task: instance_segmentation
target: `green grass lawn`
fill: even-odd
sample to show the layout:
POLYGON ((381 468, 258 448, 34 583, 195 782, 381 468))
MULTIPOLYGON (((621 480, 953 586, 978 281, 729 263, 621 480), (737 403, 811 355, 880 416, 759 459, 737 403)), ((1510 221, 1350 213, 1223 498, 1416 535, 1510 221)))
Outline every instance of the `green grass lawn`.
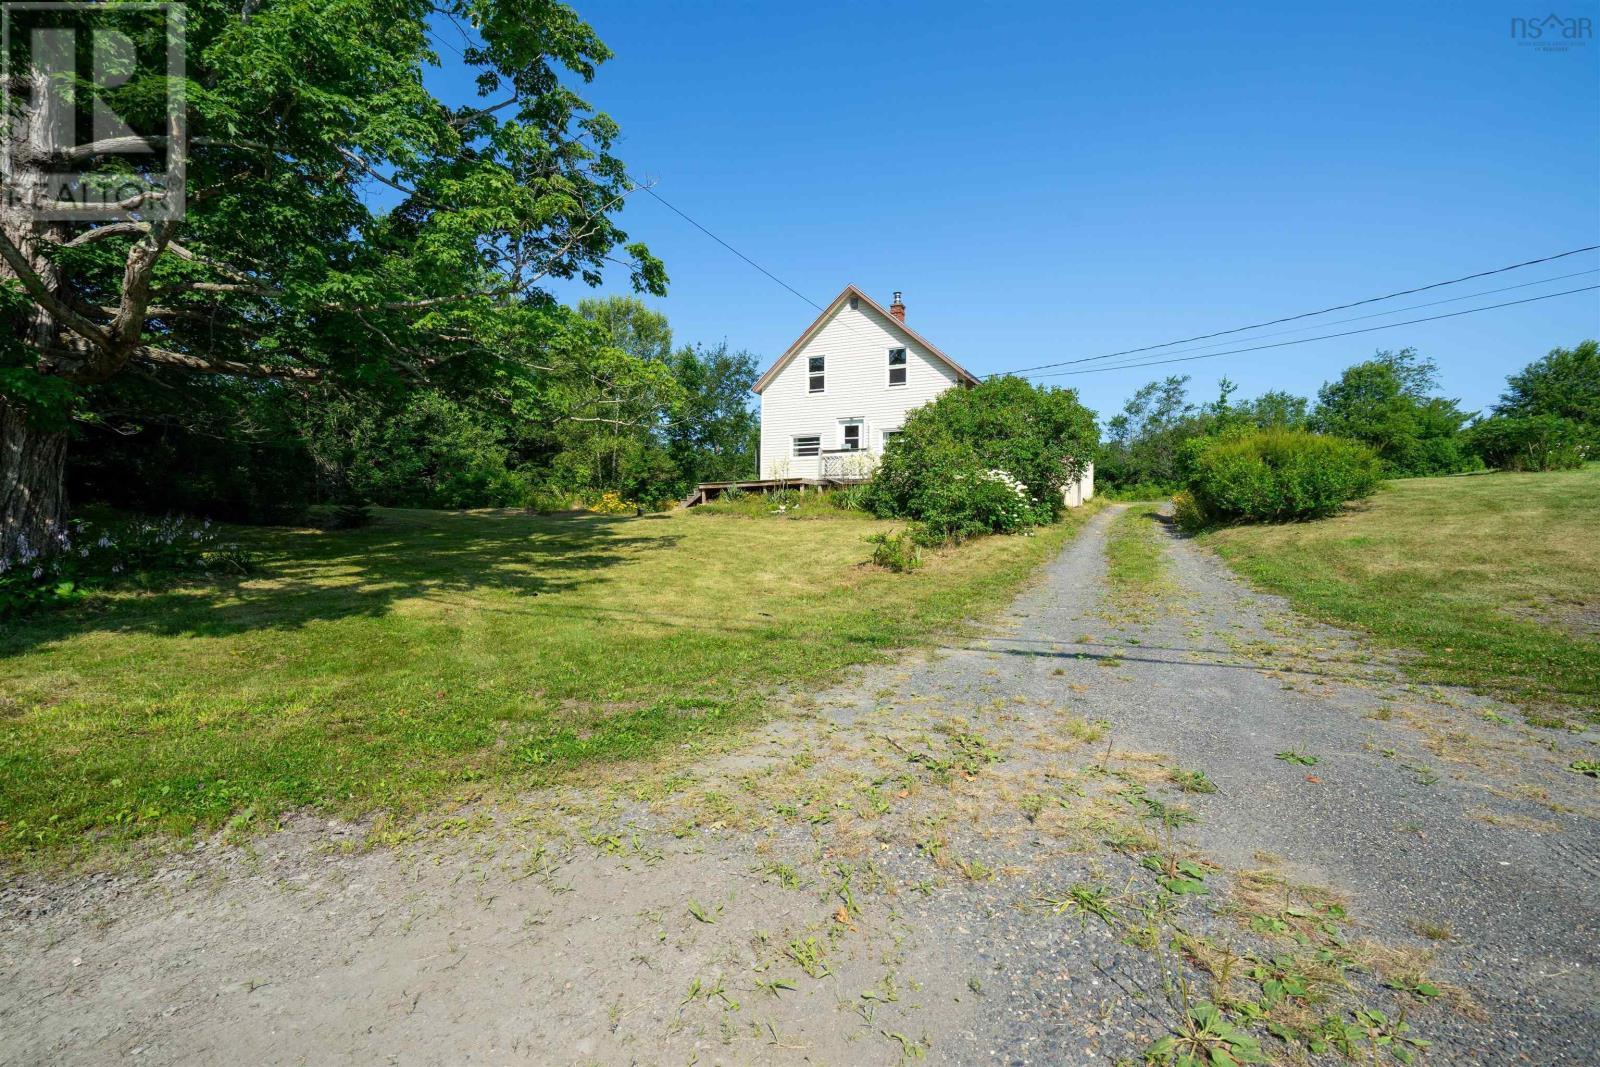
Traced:
POLYGON ((1390 483, 1375 498, 1337 517, 1312 523, 1229 528, 1204 535, 1236 569, 1262 586, 1287 596, 1296 606, 1334 622, 1364 629, 1386 644, 1418 652, 1407 668, 1421 680, 1464 685, 1526 706, 1533 722, 1549 725, 1576 718, 1600 723, 1600 465, 1578 471, 1403 480, 1390 483))
POLYGON ((144 834, 263 823, 287 809, 310 804, 349 814, 377 808, 403 811, 469 783, 518 785, 575 766, 650 754, 660 744, 688 742, 746 720, 779 685, 821 682, 845 667, 956 629, 966 618, 1001 605, 1081 523, 1086 509, 1033 537, 991 537, 933 557, 926 569, 902 576, 871 568, 865 536, 888 525, 814 502, 788 517, 685 513, 637 518, 382 510, 375 526, 357 531, 253 530, 239 536, 266 558, 261 575, 231 585, 191 585, 156 593, 126 593, 70 612, 35 616, 0 632, 0 852, 56 851, 88 841, 115 842, 144 834))

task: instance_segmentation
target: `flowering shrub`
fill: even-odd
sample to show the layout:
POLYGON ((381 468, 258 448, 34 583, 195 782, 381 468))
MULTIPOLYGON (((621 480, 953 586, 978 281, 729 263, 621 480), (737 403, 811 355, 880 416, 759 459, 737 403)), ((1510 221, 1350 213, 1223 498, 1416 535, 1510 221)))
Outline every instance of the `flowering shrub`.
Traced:
POLYGON ((918 536, 925 543, 957 541, 982 533, 1013 532, 1056 519, 1063 506, 1062 490, 1096 453, 1099 441, 1094 418, 1071 391, 1039 388, 1017 378, 995 378, 969 389, 952 389, 908 415, 892 447, 885 452, 866 492, 866 506, 879 517, 909 519, 919 523, 918 536))
POLYGON ((252 556, 235 543, 221 543, 209 520, 198 525, 177 516, 155 520, 136 520, 121 524, 92 525, 79 519, 49 533, 41 545, 24 542, 13 556, 0 558, 0 618, 11 617, 69 599, 88 588, 127 584, 145 584, 162 577, 248 573, 255 566, 252 556))
POLYGON ((1014 533, 1034 525, 1038 522, 1039 508, 1022 483, 1004 471, 976 469, 963 472, 952 472, 944 479, 927 483, 917 499, 917 510, 920 520, 915 529, 916 538, 925 545, 954 544, 987 533, 1014 533))
POLYGON ((600 514, 622 514, 633 513, 636 509, 634 504, 623 500, 617 491, 606 491, 597 499, 587 505, 587 510, 600 514))

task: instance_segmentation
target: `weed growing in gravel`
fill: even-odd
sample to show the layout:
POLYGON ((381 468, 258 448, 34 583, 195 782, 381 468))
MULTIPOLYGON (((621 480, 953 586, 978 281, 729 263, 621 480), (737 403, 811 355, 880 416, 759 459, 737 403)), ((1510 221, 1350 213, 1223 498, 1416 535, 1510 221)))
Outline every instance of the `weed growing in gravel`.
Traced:
POLYGON ((1112 907, 1115 899, 1110 888, 1101 884, 1079 883, 1070 887, 1063 893, 1047 894, 1037 898, 1038 903, 1056 914, 1073 911, 1080 915, 1080 924, 1086 926, 1089 916, 1098 918, 1107 925, 1115 927, 1122 919, 1112 907))
POLYGON ((1412 924, 1417 933, 1430 940, 1439 941, 1450 941, 1454 936, 1453 926, 1447 921, 1419 920, 1412 924))
POLYGON ((1319 757, 1294 750, 1287 750, 1276 753, 1275 759, 1296 765, 1305 766, 1313 766, 1321 762, 1319 757))
POLYGON ((812 979, 820 979, 827 976, 831 973, 825 962, 827 952, 825 947, 813 936, 791 940, 785 947, 785 955, 801 968, 812 979))
POLYGON ((1171 780, 1184 792, 1204 794, 1211 794, 1217 792, 1217 787, 1209 778, 1203 770, 1186 770, 1179 768, 1174 768, 1170 773, 1171 780))
POLYGON ((1226 1018, 1216 1006, 1209 1003, 1200 1003, 1191 1007, 1174 1033, 1159 1039, 1147 1048, 1144 1054, 1147 1062, 1172 1067, 1200 1067, 1205 1064, 1214 1067, 1231 1067, 1238 1064, 1255 1064, 1268 1062, 1254 1037, 1239 1029, 1226 1018))

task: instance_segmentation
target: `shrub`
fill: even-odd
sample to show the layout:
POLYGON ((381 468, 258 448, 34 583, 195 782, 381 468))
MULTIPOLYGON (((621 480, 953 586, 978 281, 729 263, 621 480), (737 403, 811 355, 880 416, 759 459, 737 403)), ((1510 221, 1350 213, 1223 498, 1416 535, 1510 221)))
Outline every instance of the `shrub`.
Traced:
POLYGON ((1592 447, 1584 426, 1574 420, 1551 414, 1524 416, 1497 415, 1479 422, 1469 430, 1469 440, 1472 448, 1488 466, 1517 471, 1545 471, 1575 469, 1581 466, 1592 447))
POLYGON ((43 545, 24 545, 14 557, 0 559, 0 618, 10 618, 72 599, 87 589, 129 584, 150 586, 174 577, 247 574, 254 569, 254 558, 237 544, 223 543, 209 521, 197 524, 176 516, 158 520, 138 519, 122 524, 93 525, 77 519, 49 536, 43 545))
POLYGON ((1198 449, 1191 458, 1188 489, 1194 501, 1190 520, 1208 523, 1244 521, 1282 521, 1320 517, 1334 513, 1345 502, 1371 495, 1380 481, 1380 465, 1373 450, 1350 440, 1299 431, 1265 430, 1234 439, 1218 439, 1198 449))
POLYGON ((586 509, 595 513, 610 515, 617 515, 631 513, 636 510, 635 504, 623 500, 618 492, 609 490, 586 502, 586 509))
POLYGON ((1063 506, 1062 492, 1098 450, 1098 433, 1094 418, 1071 391, 1033 386, 1017 378, 998 378, 969 389, 951 389, 926 406, 910 413, 892 448, 887 450, 864 496, 867 507, 881 517, 907 518, 918 522, 923 541, 952 541, 982 533, 1014 531, 1056 518, 1063 506))
POLYGON ((1180 490, 1172 495, 1174 521, 1186 532, 1193 533, 1207 526, 1206 514, 1193 493, 1188 490, 1180 490))
POLYGON ((874 564, 899 573, 909 572, 919 568, 923 561, 921 551, 911 531, 902 531, 895 534, 879 533, 868 536, 867 541, 873 545, 872 560, 874 564))

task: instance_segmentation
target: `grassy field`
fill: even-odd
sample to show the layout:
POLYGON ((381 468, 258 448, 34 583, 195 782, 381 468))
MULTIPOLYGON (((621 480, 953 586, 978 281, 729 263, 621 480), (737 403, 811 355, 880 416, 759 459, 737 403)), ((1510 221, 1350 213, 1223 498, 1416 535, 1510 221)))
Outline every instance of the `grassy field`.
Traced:
POLYGON ((935 557, 920 572, 900 576, 869 567, 865 535, 888 525, 814 502, 785 517, 685 513, 637 518, 383 511, 374 527, 356 531, 258 530, 239 534, 267 560, 261 575, 243 582, 120 596, 71 613, 33 617, 0 633, 0 852, 48 851, 96 840, 269 822, 276 813, 307 804, 347 813, 379 808, 404 810, 469 783, 514 785, 575 765, 637 756, 740 723, 779 685, 820 682, 844 667, 957 628, 964 619, 1002 604, 1081 522, 1083 513, 1032 537, 989 538, 935 557))
POLYGON ((1600 723, 1600 465, 1579 471, 1537 474, 1504 474, 1395 481, 1370 501, 1338 517, 1312 523, 1230 528, 1205 536, 1241 573, 1317 616, 1366 630, 1382 642, 1418 653, 1408 668, 1422 680, 1464 685, 1526 706, 1532 722, 1548 726, 1574 720, 1600 723))

